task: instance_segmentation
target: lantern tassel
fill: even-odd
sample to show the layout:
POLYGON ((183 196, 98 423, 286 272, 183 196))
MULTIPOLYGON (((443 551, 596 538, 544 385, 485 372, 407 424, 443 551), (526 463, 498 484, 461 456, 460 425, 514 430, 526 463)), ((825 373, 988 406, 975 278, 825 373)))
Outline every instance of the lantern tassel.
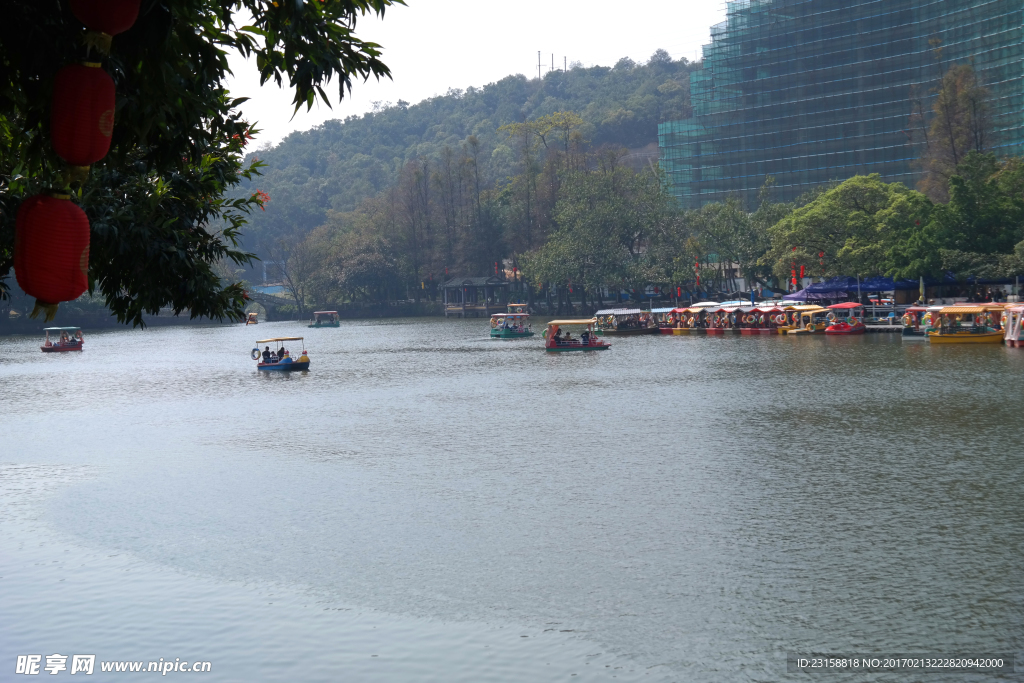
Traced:
POLYGON ((112 38, 114 36, 102 32, 89 30, 83 38, 83 42, 89 51, 93 49, 103 55, 109 55, 111 50, 112 38))
POLYGON ((33 319, 37 318, 41 313, 45 315, 44 321, 49 322, 53 320, 58 310, 58 304, 52 304, 36 299, 33 310, 29 317, 33 319))

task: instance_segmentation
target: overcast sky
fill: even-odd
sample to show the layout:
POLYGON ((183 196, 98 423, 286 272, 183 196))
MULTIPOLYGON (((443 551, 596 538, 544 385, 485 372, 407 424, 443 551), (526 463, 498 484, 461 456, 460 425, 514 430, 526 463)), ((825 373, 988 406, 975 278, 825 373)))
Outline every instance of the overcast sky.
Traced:
POLYGON ((263 130, 257 141, 259 145, 275 143, 294 130, 306 130, 325 121, 373 110, 373 102, 415 102, 456 89, 484 85, 514 73, 536 78, 538 49, 546 72, 550 67, 553 52, 556 66, 578 61, 586 65, 612 65, 622 57, 645 62, 658 47, 666 50, 675 58, 699 59, 700 47, 710 40, 710 26, 726 18, 722 0, 649 0, 639 4, 598 0, 407 0, 409 6, 389 8, 383 21, 365 17, 357 24, 357 35, 383 45, 383 59, 391 69, 394 81, 354 83, 352 97, 338 104, 336 86, 329 87, 333 110, 319 104, 307 113, 303 110, 292 118, 291 91, 269 83, 260 89, 256 68, 238 57, 231 62, 236 76, 229 84, 233 95, 253 98, 241 108, 248 120, 263 130))

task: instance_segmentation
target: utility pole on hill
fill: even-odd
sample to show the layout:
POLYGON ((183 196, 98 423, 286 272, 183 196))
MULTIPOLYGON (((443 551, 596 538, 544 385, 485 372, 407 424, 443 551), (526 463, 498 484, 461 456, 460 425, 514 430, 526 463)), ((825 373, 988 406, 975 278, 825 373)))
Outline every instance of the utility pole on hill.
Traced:
POLYGON ((538 51, 538 79, 542 78, 541 77, 541 51, 538 51))

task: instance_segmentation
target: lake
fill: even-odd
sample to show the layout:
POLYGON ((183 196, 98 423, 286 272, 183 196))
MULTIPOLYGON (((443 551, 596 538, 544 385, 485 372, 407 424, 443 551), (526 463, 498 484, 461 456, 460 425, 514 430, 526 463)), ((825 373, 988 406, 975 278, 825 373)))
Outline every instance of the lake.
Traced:
MULTIPOLYGON (((173 327, 88 333, 81 354, 41 354, 37 337, 0 338, 0 671, 11 672, 20 654, 93 654, 99 661, 210 661, 204 681, 775 681, 833 677, 786 672, 786 653, 1011 653, 1024 662, 1024 432, 1024 349, 902 343, 897 335, 833 338, 658 336, 617 338, 601 353, 545 354, 541 339, 489 340, 487 320, 406 319, 346 322, 338 329, 307 329, 297 323, 173 327), (303 334, 313 364, 307 374, 258 373, 248 355, 256 338, 303 334)), ((938 674, 928 681, 1018 680, 1015 675, 938 674)), ((908 680, 895 674, 841 674, 840 680, 908 680)), ((152 679, 122 672, 110 680, 152 679)))

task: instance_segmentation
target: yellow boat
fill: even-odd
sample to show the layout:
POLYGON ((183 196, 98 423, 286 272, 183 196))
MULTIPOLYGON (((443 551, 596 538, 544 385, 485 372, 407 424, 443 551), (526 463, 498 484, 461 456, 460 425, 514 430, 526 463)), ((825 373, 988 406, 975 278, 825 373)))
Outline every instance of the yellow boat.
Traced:
POLYGON ((796 315, 796 320, 794 324, 779 327, 779 334, 801 335, 810 334, 824 334, 829 322, 826 317, 830 310, 819 305, 804 305, 793 307, 791 313, 796 315))
POLYGON ((1004 310, 1002 305, 958 305, 943 307, 938 313, 940 324, 938 328, 928 331, 929 342, 933 344, 967 343, 978 344, 998 344, 1003 342, 1004 331, 999 328, 1004 310))

